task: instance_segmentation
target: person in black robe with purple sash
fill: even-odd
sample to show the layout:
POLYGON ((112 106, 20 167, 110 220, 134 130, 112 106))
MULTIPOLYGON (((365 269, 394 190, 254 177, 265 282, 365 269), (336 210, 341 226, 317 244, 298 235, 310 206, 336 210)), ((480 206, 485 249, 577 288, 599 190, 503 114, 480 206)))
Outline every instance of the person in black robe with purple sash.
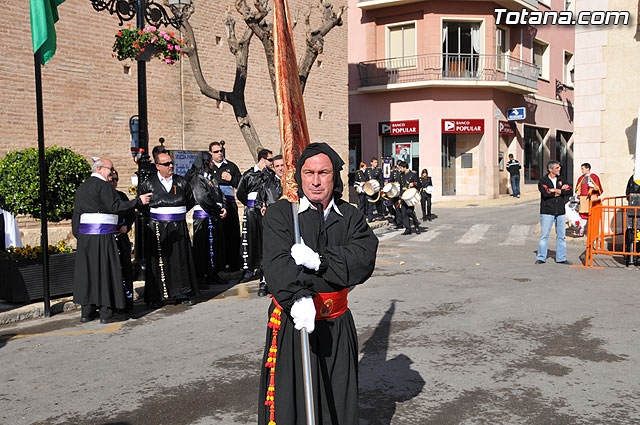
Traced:
POLYGON ((347 294, 353 287, 366 281, 374 271, 378 240, 360 211, 342 199, 342 182, 339 174, 344 163, 335 151, 325 143, 312 143, 301 153, 295 177, 301 197, 298 212, 302 243, 295 244, 292 206, 287 199, 280 200, 267 209, 263 221, 264 273, 273 296, 269 311, 270 320, 267 332, 260 386, 258 424, 266 425, 272 420, 278 425, 298 425, 306 423, 304 384, 299 330, 304 326, 309 332, 310 356, 316 423, 320 425, 358 424, 358 343, 355 325, 347 303, 347 294))
POLYGON ((191 187, 185 178, 173 173, 174 167, 173 159, 166 153, 159 153, 156 159, 157 173, 152 175, 138 186, 138 194, 153 193, 149 208, 142 211, 149 217, 150 232, 147 232, 147 262, 144 297, 147 304, 153 308, 160 308, 166 298, 174 298, 176 303, 187 305, 195 305, 189 296, 198 294, 198 286, 185 213, 195 205, 191 187))
POLYGON ((216 181, 210 178, 209 174, 212 163, 212 158, 210 152, 201 152, 195 160, 191 168, 185 176, 191 186, 196 204, 194 208, 193 221, 193 248, 192 252, 195 263, 197 279, 203 287, 210 283, 226 283, 219 275, 219 272, 224 271, 226 265, 224 248, 224 230, 222 226, 222 220, 226 217, 225 198, 216 181))
POLYGON ((72 231, 77 240, 77 251, 74 274, 74 302, 81 305, 81 322, 87 322, 95 318, 95 310, 99 308, 101 324, 121 320, 125 320, 129 317, 115 313, 116 309, 123 309, 127 307, 121 267, 116 240, 114 236, 119 227, 119 214, 127 214, 135 208, 149 203, 150 194, 131 200, 122 200, 113 187, 107 180, 114 169, 111 161, 107 159, 98 159, 92 166, 93 173, 76 191, 72 223, 72 231))

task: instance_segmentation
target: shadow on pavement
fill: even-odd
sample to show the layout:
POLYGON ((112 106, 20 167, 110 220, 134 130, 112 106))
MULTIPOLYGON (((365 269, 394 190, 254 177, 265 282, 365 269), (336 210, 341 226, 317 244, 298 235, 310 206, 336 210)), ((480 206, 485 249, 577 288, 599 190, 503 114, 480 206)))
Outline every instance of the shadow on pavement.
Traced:
POLYGON ((417 396, 423 389, 425 382, 419 373, 411 368, 412 360, 404 354, 400 354, 391 359, 387 360, 387 353, 389 346, 389 339, 396 301, 394 300, 389 308, 381 319, 370 338, 363 345, 363 356, 359 363, 360 377, 360 390, 359 394, 360 416, 367 424, 390 425, 395 412, 397 403, 405 402, 417 396))

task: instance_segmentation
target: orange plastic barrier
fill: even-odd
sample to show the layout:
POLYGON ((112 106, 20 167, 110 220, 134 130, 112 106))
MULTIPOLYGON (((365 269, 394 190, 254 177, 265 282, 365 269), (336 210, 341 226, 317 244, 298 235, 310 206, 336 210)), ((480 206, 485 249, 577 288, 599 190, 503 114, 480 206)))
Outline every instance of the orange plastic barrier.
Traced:
POLYGON ((594 268, 593 261, 596 254, 613 256, 618 255, 624 256, 626 265, 630 264, 632 257, 637 261, 636 257, 640 256, 640 213, 640 206, 630 206, 626 196, 599 199, 591 202, 588 220, 585 267, 594 268))

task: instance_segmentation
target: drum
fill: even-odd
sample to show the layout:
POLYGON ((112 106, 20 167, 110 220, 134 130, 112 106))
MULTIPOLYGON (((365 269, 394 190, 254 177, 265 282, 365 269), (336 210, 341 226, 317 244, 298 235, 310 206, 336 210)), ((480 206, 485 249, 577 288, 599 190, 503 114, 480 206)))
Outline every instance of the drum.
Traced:
POLYGON ((364 191, 367 195, 372 197, 376 195, 380 190, 380 184, 378 180, 372 179, 371 179, 364 184, 364 191))
POLYGON ((405 190, 401 197, 404 202, 409 206, 413 206, 417 205, 420 201, 421 198, 419 193, 417 189, 413 187, 412 187, 405 190))
POLYGON ((393 183, 388 183, 384 185, 383 189, 383 193, 388 199, 392 199, 398 197, 400 191, 400 187, 399 183, 395 182, 393 183))
POLYGON ((355 186, 355 189, 358 194, 362 194, 364 192, 363 183, 359 182, 356 182, 354 186, 355 186))

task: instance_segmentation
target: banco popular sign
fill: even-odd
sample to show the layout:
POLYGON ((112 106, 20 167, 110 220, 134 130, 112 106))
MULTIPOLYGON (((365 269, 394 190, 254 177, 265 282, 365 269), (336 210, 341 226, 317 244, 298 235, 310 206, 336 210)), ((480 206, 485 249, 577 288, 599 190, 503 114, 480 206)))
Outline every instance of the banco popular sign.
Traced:
POLYGON ((419 120, 408 120, 406 121, 382 122, 379 123, 379 135, 385 136, 388 135, 415 135, 419 134, 419 120))
POLYGON ((442 133, 484 133, 484 119, 442 119, 442 133))

